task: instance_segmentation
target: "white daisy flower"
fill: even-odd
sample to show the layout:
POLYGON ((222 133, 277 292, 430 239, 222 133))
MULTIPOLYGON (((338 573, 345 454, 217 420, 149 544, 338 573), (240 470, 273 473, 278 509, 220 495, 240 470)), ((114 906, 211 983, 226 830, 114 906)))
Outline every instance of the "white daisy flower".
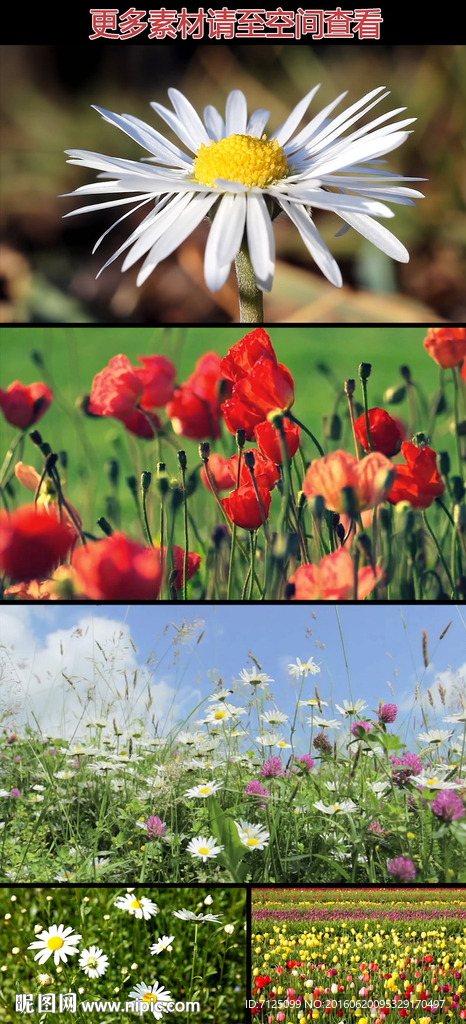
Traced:
POLYGON ((224 850, 224 846, 215 845, 216 841, 212 835, 208 838, 202 837, 196 837, 189 842, 186 848, 193 856, 200 857, 204 863, 207 859, 215 857, 224 850))
POLYGON ((238 831, 239 838, 243 845, 251 849, 263 850, 267 845, 270 838, 270 833, 260 825, 256 825, 243 821, 238 822, 234 821, 238 831))
POLYGON ((328 116, 346 93, 330 103, 295 134, 319 87, 315 87, 297 104, 283 124, 274 133, 264 134, 270 112, 258 109, 248 118, 246 96, 238 89, 227 97, 225 121, 214 106, 206 106, 203 121, 181 91, 168 89, 173 111, 154 101, 151 106, 178 136, 182 149, 137 117, 95 108, 106 121, 122 130, 151 155, 138 162, 81 150, 67 150, 70 163, 99 170, 99 182, 79 187, 72 195, 95 195, 103 201, 77 209, 69 215, 113 207, 129 207, 116 224, 137 209, 150 206, 145 218, 103 266, 102 270, 128 249, 122 268, 126 270, 144 256, 136 283, 141 286, 156 266, 182 243, 216 205, 205 253, 204 270, 207 285, 213 292, 225 284, 232 263, 245 237, 258 287, 266 292, 271 289, 275 267, 275 249, 272 221, 276 213, 285 212, 297 228, 311 256, 331 283, 342 286, 339 267, 316 229, 313 218, 315 209, 331 210, 392 258, 407 263, 409 252, 377 219, 394 216, 384 201, 410 205, 423 194, 398 183, 412 180, 385 170, 374 161, 401 145, 410 133, 405 128, 416 119, 389 120, 407 108, 401 107, 383 114, 345 135, 350 128, 390 93, 376 87, 332 120, 328 116))
POLYGON ((449 738, 453 736, 453 731, 439 730, 432 730, 418 735, 418 739, 424 742, 429 743, 437 743, 446 742, 449 738))
POLYGON ((183 908, 182 910, 172 912, 174 916, 183 920, 198 921, 208 921, 216 923, 220 921, 220 918, 224 915, 220 914, 215 915, 210 913, 206 914, 196 914, 183 908))
POLYGON ((274 682, 274 680, 265 673, 254 670, 243 669, 239 674, 239 681, 254 686, 260 686, 265 685, 270 682, 274 682))
POLYGON ((445 779, 434 777, 430 778, 421 774, 416 776, 413 780, 417 786, 421 786, 430 789, 449 789, 453 790, 463 787, 464 783, 460 781, 445 781, 445 779))
POLYGON ((269 725, 274 725, 284 723, 289 720, 289 716, 285 714, 277 709, 272 710, 261 713, 261 719, 269 725))
POLYGON ((298 706, 305 707, 318 707, 319 709, 324 706, 328 706, 328 702, 323 701, 320 699, 314 698, 310 698, 306 700, 301 700, 298 702, 298 706))
POLYGON ((82 936, 73 932, 73 928, 60 925, 51 925, 49 929, 44 929, 38 934, 37 939, 28 946, 28 949, 37 949, 40 951, 35 954, 34 958, 41 966, 53 955, 55 966, 62 962, 67 963, 67 956, 72 956, 78 952, 77 946, 82 936))
POLYGON ((175 937, 174 935, 169 936, 165 936, 160 937, 156 943, 149 947, 151 954, 156 955, 160 954, 164 950, 172 951, 172 943, 175 937))
POLYGON ((146 897, 136 898, 133 893, 128 893, 124 896, 118 897, 114 904, 118 909, 125 910, 134 915, 139 919, 143 918, 147 920, 158 913, 158 906, 152 901, 146 897))
POLYGON ((312 715, 308 720, 308 724, 312 725, 316 725, 322 728, 330 728, 339 729, 341 724, 338 720, 333 720, 316 717, 312 718, 312 715))
POLYGON ((129 993, 129 998, 146 1010, 148 1005, 153 1015, 156 1019, 161 1019, 163 1015, 167 1010, 167 1003, 172 1003, 172 997, 170 992, 156 982, 149 985, 142 983, 137 984, 133 990, 129 993))
POLYGON ((466 708, 460 712, 456 713, 444 718, 443 722, 454 723, 466 722, 466 708))
POLYGON ((360 699, 356 701, 347 701, 346 698, 343 702, 343 707, 337 704, 335 706, 342 716, 346 716, 357 715, 361 713, 364 709, 368 707, 367 703, 364 700, 360 699))
POLYGON ((316 664, 312 656, 304 663, 297 657, 296 662, 288 665, 288 674, 297 678, 305 677, 309 674, 316 674, 320 673, 320 668, 318 664, 316 664))
POLYGON ((184 793, 184 796, 190 798, 206 798, 212 795, 223 787, 223 782, 218 783, 208 782, 205 781, 200 784, 190 789, 184 793))
POLYGON ((75 777, 76 772, 66 771, 62 770, 64 771, 59 771, 54 773, 54 777, 60 779, 66 779, 75 777))
POLYGON ((107 956, 103 954, 102 949, 92 946, 82 951, 78 962, 80 967, 88 977, 95 978, 102 976, 107 970, 109 961, 107 956))
POLYGON ((246 713, 246 709, 227 703, 222 703, 209 709, 206 719, 204 721, 208 724, 214 723, 217 724, 224 720, 228 720, 246 713))
POLYGON ((321 801, 315 802, 313 806, 325 813, 331 815, 342 812, 343 813, 347 813, 352 812, 358 809, 358 805, 351 800, 344 800, 331 805, 326 805, 321 801))
POLYGON ((255 737, 255 741, 260 743, 264 746, 273 746, 277 744, 281 739, 280 733, 262 733, 255 737))

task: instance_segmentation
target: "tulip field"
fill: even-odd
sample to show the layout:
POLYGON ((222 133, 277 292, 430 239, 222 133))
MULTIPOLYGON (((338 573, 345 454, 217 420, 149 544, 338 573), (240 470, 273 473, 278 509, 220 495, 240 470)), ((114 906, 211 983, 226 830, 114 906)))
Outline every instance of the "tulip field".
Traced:
POLYGON ((251 1011, 257 1024, 304 1024, 316 1020, 345 1024, 389 1024, 403 1020, 410 1024, 445 1024, 466 1019, 466 891, 454 888, 389 889, 276 888, 252 889, 252 988, 251 1011))
MULTIPOLYGON (((125 352, 125 338, 115 331, 111 358, 86 376, 77 339, 69 343, 73 366, 84 369, 84 394, 72 384, 65 395, 47 348, 31 352, 35 380, 11 379, 0 391, 6 454, 0 474, 1 500, 0 566, 7 600, 384 600, 458 600, 466 595, 466 507, 464 502, 466 329, 453 327, 420 328, 414 345, 417 374, 405 363, 404 331, 395 329, 397 376, 383 379, 378 366, 381 351, 365 338, 364 361, 356 360, 345 377, 322 340, 308 352, 315 368, 308 391, 300 396, 301 372, 287 366, 287 349, 262 327, 247 332, 229 330, 230 345, 220 351, 213 329, 204 330, 205 348, 181 380, 173 337, 164 352, 152 341, 145 352, 125 352), (316 400, 323 411, 315 425, 312 409, 316 400)), ((296 328, 288 328, 281 337, 292 343, 296 328)), ((300 366, 310 368, 300 341, 300 366)), ((14 374, 15 358, 11 351, 6 358, 14 374)))

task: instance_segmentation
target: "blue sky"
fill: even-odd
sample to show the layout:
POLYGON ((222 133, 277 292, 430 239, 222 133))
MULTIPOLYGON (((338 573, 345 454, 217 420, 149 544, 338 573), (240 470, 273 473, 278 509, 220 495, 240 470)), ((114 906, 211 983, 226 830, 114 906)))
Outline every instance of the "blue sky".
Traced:
MULTIPOLYGON (((403 736, 423 729, 419 707, 412 709, 414 689, 418 682, 424 695, 430 687, 434 708, 424 699, 430 725, 440 722, 444 713, 438 695, 439 680, 446 688, 450 709, 459 709, 456 690, 466 691, 466 615, 461 607, 420 605, 289 605, 233 605, 165 606, 112 605, 28 606, 12 605, 0 611, 1 642, 14 645, 13 661, 24 665, 17 673, 17 704, 29 704, 44 729, 46 722, 52 729, 76 727, 81 718, 76 701, 80 684, 82 705, 85 679, 98 689, 114 656, 113 695, 121 693, 121 671, 140 672, 141 698, 133 713, 142 715, 143 690, 151 689, 156 707, 165 724, 185 717, 198 701, 212 692, 214 674, 221 675, 227 688, 243 667, 251 667, 250 650, 275 682, 270 687, 277 706, 288 714, 293 714, 299 685, 287 675, 287 665, 298 657, 304 662, 311 654, 321 667, 320 675, 307 677, 303 696, 311 696, 316 682, 323 700, 331 703, 324 713, 327 717, 338 717, 330 706, 351 697, 364 699, 369 703, 368 715, 377 708, 379 698, 400 705, 399 726, 403 736), (177 648, 172 645, 177 629, 184 622, 195 625, 192 636, 177 648), (430 665, 425 669, 422 652, 422 631, 428 634, 430 665), (75 687, 63 683, 62 671, 74 680, 75 687), (157 659, 156 667, 145 664, 153 651, 157 659), (442 640, 438 638, 451 620, 452 626, 442 640), (76 637, 76 627, 84 627, 84 637, 76 637), (343 636, 348 666, 347 670, 340 630, 343 636), (104 663, 99 649, 107 650, 104 663)), ((233 700, 242 705, 247 700, 249 688, 240 684, 233 700)))

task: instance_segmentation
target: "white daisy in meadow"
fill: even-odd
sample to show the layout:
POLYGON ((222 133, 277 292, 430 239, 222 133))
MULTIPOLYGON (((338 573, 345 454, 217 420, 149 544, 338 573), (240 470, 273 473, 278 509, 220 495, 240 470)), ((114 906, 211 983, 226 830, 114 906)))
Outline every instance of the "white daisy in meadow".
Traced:
POLYGON ((246 713, 246 709, 241 707, 236 707, 233 705, 225 702, 217 705, 209 709, 206 719, 204 721, 209 724, 212 723, 218 724, 225 720, 229 720, 235 717, 246 713))
POLYGON ((249 670, 245 668, 239 674, 239 681, 254 686, 263 686, 270 682, 274 682, 274 680, 266 674, 255 669, 253 670, 249 670))
POLYGON ((321 801, 316 802, 312 805, 324 813, 332 815, 338 813, 350 813, 355 811, 358 809, 358 805, 351 800, 342 800, 341 802, 337 802, 332 805, 326 805, 321 801))
POLYGON ((276 733, 260 733, 255 739, 264 746, 273 746, 277 744, 281 739, 280 734, 276 733))
POLYGON ((464 709, 460 712, 458 712, 450 716, 443 718, 443 722, 454 723, 466 723, 466 709, 464 709))
POLYGON ((431 730, 427 732, 418 735, 418 739, 424 742, 429 743, 437 744, 445 742, 453 736, 453 731, 439 730, 431 730))
POLYGON ((103 954, 102 949, 92 946, 82 951, 78 962, 80 967, 88 977, 95 978, 102 976, 107 970, 109 961, 107 956, 103 954))
MULTIPOLYGON (((271 289, 275 268, 275 247, 272 220, 283 211, 296 226, 307 249, 329 282, 342 286, 341 271, 313 223, 314 210, 330 210, 392 258, 406 263, 410 258, 406 249, 378 220, 394 216, 386 201, 410 206, 422 193, 398 183, 413 180, 387 171, 373 162, 401 145, 410 133, 406 129, 416 118, 392 119, 406 108, 401 107, 382 114, 355 130, 347 131, 390 94, 381 87, 373 89, 332 120, 329 115, 347 94, 341 94, 295 133, 319 87, 315 86, 295 107, 276 132, 264 134, 270 112, 259 108, 248 117, 246 96, 239 90, 233 90, 227 98, 225 120, 213 105, 206 106, 203 121, 185 96, 175 88, 167 90, 173 111, 154 101, 151 106, 178 136, 182 149, 148 124, 129 114, 118 114, 96 107, 104 120, 124 131, 150 155, 137 162, 83 150, 67 150, 70 163, 97 169, 99 182, 79 187, 72 195, 96 195, 100 202, 78 208, 65 216, 108 208, 129 208, 116 224, 136 210, 148 207, 150 212, 104 265, 103 269, 128 250, 121 269, 126 270, 144 257, 136 282, 141 286, 158 264, 175 250, 210 212, 214 214, 205 252, 204 272, 207 285, 213 292, 226 283, 232 262, 246 237, 257 286, 265 292, 271 289)), ((96 242, 96 249, 110 229, 96 242)))
POLYGON ((146 985, 142 983, 137 984, 133 990, 129 993, 129 998, 146 1010, 150 1006, 150 1011, 156 1019, 161 1019, 163 1015, 167 1010, 167 1003, 172 1003, 172 997, 170 992, 156 982, 154 982, 150 985, 146 985))
POLYGON ((304 663, 297 657, 296 662, 288 665, 288 674, 293 677, 299 678, 306 677, 310 674, 317 674, 321 672, 319 665, 314 660, 312 656, 304 663))
POLYGON ((312 719, 312 715, 308 720, 308 724, 312 725, 316 725, 321 728, 330 728, 339 729, 341 724, 338 720, 330 719, 325 719, 317 716, 312 719))
POLYGON ((210 858, 214 858, 223 851, 224 847, 222 846, 217 846, 214 837, 210 836, 209 838, 201 837, 196 837, 189 842, 186 848, 189 853, 193 856, 202 858, 204 862, 210 858))
POLYGON ((125 910, 132 914, 137 918, 147 920, 158 913, 158 906, 152 901, 145 897, 136 898, 133 893, 129 892, 124 896, 119 896, 113 905, 119 909, 125 910))
POLYGON ((270 837, 270 833, 260 825, 255 825, 245 821, 235 822, 238 832, 239 838, 243 845, 250 849, 263 850, 268 844, 270 837))
POLYGON ((223 782, 217 783, 205 781, 190 789, 184 793, 184 796, 190 798, 206 798, 214 794, 223 787, 223 782))
POLYGON ((71 771, 66 771, 62 770, 54 773, 54 777, 59 779, 63 779, 74 778, 76 773, 71 771))
POLYGON ((261 717, 264 722, 268 725, 275 725, 284 723, 289 720, 289 716, 275 708, 275 709, 261 713, 261 717))
POLYGON ((51 925, 49 929, 44 929, 38 934, 37 939, 28 946, 28 949, 37 949, 40 951, 34 955, 34 960, 38 961, 41 966, 53 955, 55 966, 62 962, 66 963, 69 956, 75 955, 78 951, 78 944, 82 936, 73 932, 73 927, 66 927, 62 924, 59 925, 51 925))
POLYGON ((176 936, 167 936, 163 935, 165 936, 160 937, 156 943, 149 947, 151 954, 156 955, 160 954, 162 951, 166 950, 170 952, 173 948, 171 944, 176 936))
POLYGON ((368 707, 367 703, 361 699, 354 701, 349 701, 345 699, 343 702, 343 707, 337 704, 335 706, 342 716, 346 716, 359 715, 364 709, 368 707))
POLYGON ((319 709, 325 706, 328 706, 328 702, 323 701, 320 699, 314 698, 310 698, 306 700, 302 700, 298 701, 298 707, 318 707, 319 709))
POLYGON ((180 919, 188 921, 207 921, 215 923, 218 923, 223 915, 219 914, 215 915, 210 913, 206 914, 196 914, 183 908, 181 911, 172 911, 173 915, 180 919))
POLYGON ((439 777, 429 777, 421 774, 412 779, 416 786, 421 786, 425 788, 434 790, 437 789, 450 789, 452 790, 464 787, 464 782, 460 781, 447 781, 443 778, 439 777))

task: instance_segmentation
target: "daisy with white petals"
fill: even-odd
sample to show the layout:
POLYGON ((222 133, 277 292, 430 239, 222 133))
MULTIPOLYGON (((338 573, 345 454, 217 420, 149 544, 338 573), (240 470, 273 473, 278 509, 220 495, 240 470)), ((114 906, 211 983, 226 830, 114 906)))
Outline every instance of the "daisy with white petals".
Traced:
POLYGON ((176 936, 170 935, 172 936, 164 936, 160 937, 158 941, 149 947, 151 954, 156 955, 160 954, 163 950, 172 951, 172 946, 171 944, 176 936))
POLYGON ((207 285, 214 292, 226 283, 233 260, 246 239, 257 286, 263 291, 271 290, 275 268, 275 248, 272 220, 283 211, 297 228, 306 247, 324 275, 336 286, 343 285, 339 267, 314 225, 314 210, 336 212, 346 228, 351 226, 389 256, 404 263, 410 258, 406 249, 379 221, 394 216, 386 202, 410 205, 423 194, 399 182, 413 181, 379 166, 379 158, 400 146, 410 134, 406 129, 416 118, 393 119, 407 108, 402 107, 380 114, 361 127, 353 126, 390 94, 382 87, 375 88, 332 119, 329 114, 347 96, 344 92, 297 131, 319 87, 315 86, 295 107, 282 125, 272 133, 264 133, 270 112, 260 109, 248 116, 246 96, 238 89, 227 96, 225 120, 213 105, 205 107, 203 121, 184 94, 173 88, 167 91, 173 110, 155 101, 150 105, 179 138, 181 147, 138 118, 95 107, 104 120, 126 133, 150 155, 140 160, 123 159, 77 149, 67 151, 70 163, 97 169, 99 182, 79 187, 72 195, 97 195, 97 203, 81 207, 72 214, 114 207, 123 211, 118 223, 138 209, 149 209, 144 218, 106 262, 102 270, 124 253, 123 271, 144 258, 136 282, 140 286, 163 259, 172 253, 194 230, 208 214, 214 214, 205 251, 204 272, 207 285))
POLYGON ((221 914, 195 914, 194 912, 184 909, 177 911, 172 911, 173 915, 182 920, 198 922, 201 921, 210 921, 208 922, 218 923, 223 915, 221 914))
POLYGON ((209 838, 199 837, 192 839, 188 844, 186 849, 194 856, 202 858, 203 862, 204 862, 208 859, 216 857, 223 851, 224 847, 222 846, 217 846, 214 837, 210 836, 209 838))
POLYGON ((288 671, 289 675, 298 678, 307 677, 308 674, 320 674, 320 667, 314 660, 312 656, 304 663, 297 657, 296 662, 288 665, 288 671))
POLYGON ((235 822, 238 832, 239 838, 243 845, 250 849, 263 850, 268 844, 270 837, 269 832, 261 826, 252 824, 244 821, 235 822))
POLYGON ((263 686, 270 682, 274 682, 274 680, 265 673, 255 670, 243 669, 239 674, 239 679, 242 683, 254 686, 263 686))
POLYGON ((106 971, 108 967, 108 958, 101 949, 91 945, 88 949, 83 950, 78 961, 79 965, 86 975, 92 978, 96 978, 102 976, 106 971))
POLYGON ((223 787, 223 782, 217 783, 204 782, 190 789, 184 793, 184 796, 191 799, 194 798, 206 798, 214 794, 223 787))
POLYGON ((28 946, 29 949, 37 949, 40 951, 34 955, 34 960, 38 961, 40 966, 43 964, 53 955, 55 966, 58 966, 60 962, 66 963, 68 956, 72 956, 78 952, 77 946, 82 936, 73 932, 73 928, 61 925, 51 925, 49 929, 45 929, 39 933, 37 939, 28 946))
POLYGON ((120 896, 114 902, 114 906, 121 910, 125 910, 139 919, 143 918, 147 920, 158 913, 158 906, 152 901, 145 897, 136 898, 133 893, 128 893, 124 896, 120 896))
POLYGON ((137 984, 133 990, 129 993, 129 998, 133 1000, 137 1004, 141 1004, 141 1011, 147 1011, 148 1006, 156 1019, 161 1019, 163 1015, 167 1010, 167 1003, 172 1003, 172 997, 170 992, 156 982, 149 985, 142 983, 137 984))

